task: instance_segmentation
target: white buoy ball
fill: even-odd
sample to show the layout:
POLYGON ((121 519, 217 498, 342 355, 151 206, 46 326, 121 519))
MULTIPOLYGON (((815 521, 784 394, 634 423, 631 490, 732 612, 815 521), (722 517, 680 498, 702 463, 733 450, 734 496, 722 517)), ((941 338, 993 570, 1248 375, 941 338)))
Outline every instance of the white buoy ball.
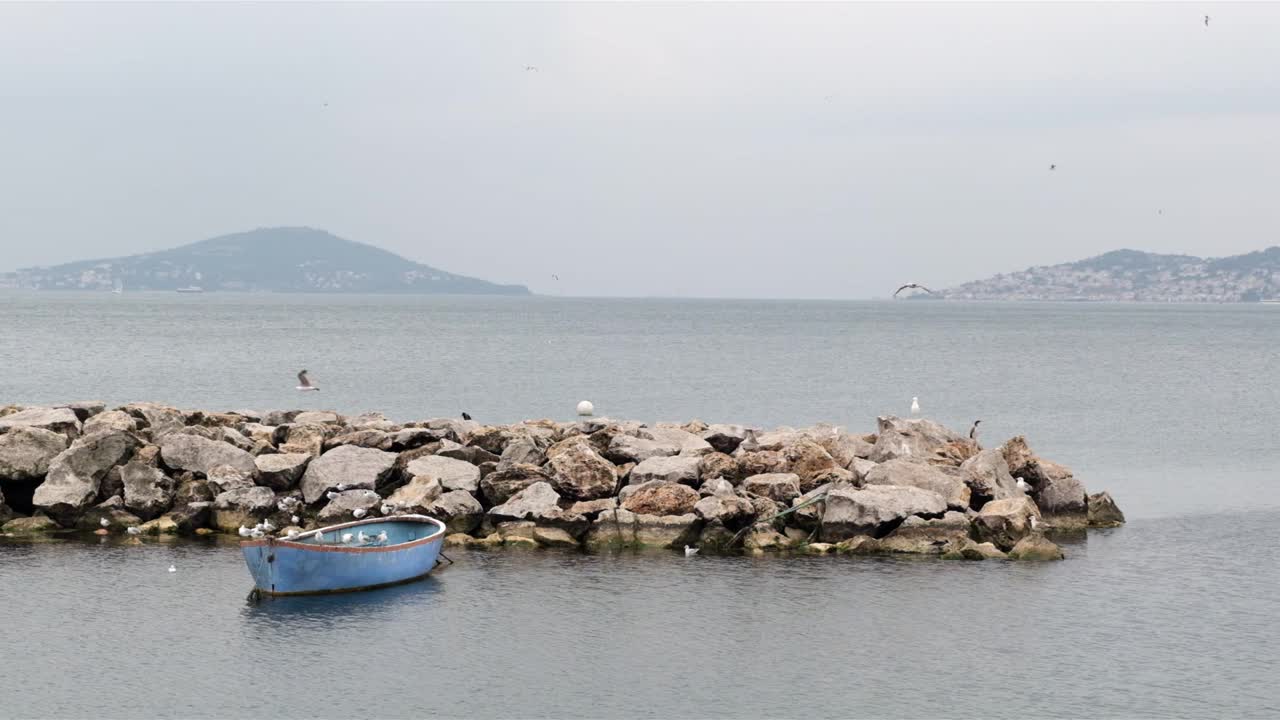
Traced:
POLYGON ((591 416, 594 412, 594 406, 590 401, 584 400, 577 404, 577 414, 581 416, 591 416))

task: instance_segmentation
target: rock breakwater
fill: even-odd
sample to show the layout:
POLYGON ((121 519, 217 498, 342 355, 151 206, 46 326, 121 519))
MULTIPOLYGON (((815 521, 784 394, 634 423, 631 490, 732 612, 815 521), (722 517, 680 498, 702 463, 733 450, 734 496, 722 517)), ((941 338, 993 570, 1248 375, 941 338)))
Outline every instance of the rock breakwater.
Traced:
POLYGON ((1036 455, 1021 436, 987 448, 927 418, 879 417, 874 432, 859 435, 833 425, 764 430, 729 424, 636 422, 591 418, 570 422, 538 420, 494 426, 457 418, 395 424, 376 412, 351 417, 317 411, 209 412, 139 402, 108 410, 103 403, 85 402, 56 407, 0 407, 0 532, 12 535, 80 530, 113 533, 136 527, 144 534, 232 533, 267 519, 282 534, 380 514, 421 513, 446 522, 449 545, 607 548, 696 546, 706 551, 915 554, 962 559, 1057 559, 1063 554, 1043 533, 1120 525, 1124 516, 1106 492, 1090 495, 1069 468, 1036 455))

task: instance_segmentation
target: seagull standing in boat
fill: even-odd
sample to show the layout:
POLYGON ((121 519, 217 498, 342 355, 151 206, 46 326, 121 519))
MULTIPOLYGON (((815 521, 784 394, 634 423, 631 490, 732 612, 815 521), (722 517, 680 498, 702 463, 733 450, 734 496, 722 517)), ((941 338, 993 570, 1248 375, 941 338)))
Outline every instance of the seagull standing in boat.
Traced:
POLYGON ((317 531, 313 536, 316 543, 323 543, 325 540, 322 532, 317 531))
POLYGON ((386 530, 382 530, 376 537, 376 540, 381 543, 386 543, 388 540, 388 534, 386 530))
POLYGON ((345 544, 350 544, 353 538, 353 534, 349 533, 343 533, 341 536, 341 542, 345 544))
POLYGON ((308 371, 304 369, 297 374, 299 384, 295 389, 298 391, 319 391, 320 389, 316 386, 312 385, 307 375, 308 371))

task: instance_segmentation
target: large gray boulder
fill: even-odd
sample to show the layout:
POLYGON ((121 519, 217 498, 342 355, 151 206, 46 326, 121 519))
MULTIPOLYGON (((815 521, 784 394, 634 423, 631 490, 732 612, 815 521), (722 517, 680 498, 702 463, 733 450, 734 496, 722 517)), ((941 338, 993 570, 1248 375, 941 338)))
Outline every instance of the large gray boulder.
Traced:
POLYGON ((68 408, 55 408, 33 407, 18 412, 0 417, 0 432, 15 428, 35 428, 57 433, 63 435, 70 441, 76 439, 81 433, 82 425, 75 412, 68 408))
POLYGON ((655 547, 674 548, 697 542, 703 521, 694 513, 662 516, 639 514, 620 508, 601 512, 586 533, 583 544, 592 549, 631 547, 655 547))
POLYGON ((405 467, 404 474, 411 477, 423 477, 438 480, 444 490, 464 490, 472 493, 479 489, 480 471, 478 467, 466 461, 435 455, 431 455, 412 460, 405 467))
POLYGON ((172 432, 183 429, 186 425, 187 414, 177 408, 148 402, 140 402, 122 406, 120 410, 129 414, 138 419, 145 428, 153 441, 157 441, 162 437, 172 432))
POLYGON ((324 446, 326 441, 335 430, 334 426, 313 423, 311 424, 295 424, 287 426, 284 431, 285 435, 284 442, 278 446, 281 453, 303 453, 318 456, 324 452, 324 446))
POLYGON ((143 520, 155 518, 169 510, 173 502, 176 481, 157 468, 142 462, 132 461, 120 467, 124 503, 126 508, 143 520))
POLYGON ((933 456, 935 452, 951 442, 965 439, 944 426, 934 421, 922 418, 901 418, 892 416, 878 417, 878 433, 877 440, 868 459, 881 463, 897 458, 906 458, 924 461, 933 456))
POLYGON ((745 492, 779 502, 788 503, 793 499, 801 495, 799 476, 793 473, 766 473, 748 477, 742 482, 741 487, 745 492))
POLYGON ((1020 540, 1033 532, 1032 517, 1038 522, 1042 519, 1040 513, 1034 502, 1028 496, 1024 496, 991 501, 984 505, 973 520, 976 538, 981 541, 990 542, 1007 552, 1020 540))
POLYGON ((1087 497, 1088 512, 1088 522, 1090 527, 1116 527, 1125 523, 1125 517, 1109 493, 1105 491, 1087 497))
POLYGON ((457 490, 443 493, 424 509, 423 514, 445 522, 449 533, 470 533, 483 521, 484 510, 480 502, 467 491, 457 490))
POLYGON ((214 499, 212 523, 219 530, 227 533, 236 532, 240 526, 251 526, 271 514, 276 508, 275 496, 269 488, 258 486, 239 487, 221 493, 214 499))
POLYGON ((859 535, 881 537, 912 515, 940 516, 947 511, 946 500, 938 493, 914 487, 896 486, 871 486, 859 489, 846 486, 831 488, 827 495, 821 521, 820 535, 824 542, 836 542, 859 535))
POLYGON ((306 504, 313 504, 323 498, 328 491, 343 485, 348 489, 362 489, 373 490, 391 473, 396 461, 396 454, 374 449, 351 446, 341 446, 327 452, 310 462, 305 471, 300 486, 306 504))
POLYGON ((701 434, 701 438, 707 442, 715 451, 726 454, 732 454, 746 437, 746 429, 743 425, 721 424, 712 424, 701 434))
POLYGON ((139 421, 133 416, 128 413, 118 410, 111 410, 92 416, 83 423, 83 434, 87 435, 107 431, 134 432, 138 430, 139 421))
POLYGON ((269 453, 256 456, 255 463, 258 479, 258 483, 277 491, 285 491, 294 488, 305 472, 306 468, 312 459, 311 455, 303 453, 269 453))
POLYGON ((990 501, 1018 497, 1026 494, 1017 487, 1015 478, 1011 474, 1004 455, 999 447, 981 451, 961 464, 960 469, 971 492, 976 507, 990 501))
POLYGON ((1088 525, 1088 516, 1087 493, 1083 484, 1066 469, 1055 464, 1048 464, 1041 480, 1034 488, 1031 494, 1042 514, 1050 520, 1050 524, 1058 528, 1073 527, 1083 527, 1088 525))
POLYGON ((123 499, 119 496, 115 495, 98 504, 86 509, 75 521, 75 526, 82 530, 98 530, 104 527, 101 521, 106 520, 105 527, 110 530, 120 531, 132 526, 138 526, 142 520, 125 508, 123 499))
POLYGON ((689 455, 700 455, 714 451, 712 446, 704 439, 694 434, 679 428, 659 426, 651 428, 640 428, 637 432, 639 438, 662 443, 674 444, 678 449, 678 454, 689 455))
POLYGON ((837 463, 821 445, 807 438, 803 437, 781 449, 786 465, 786 471, 795 474, 800 477, 802 481, 810 479, 824 472, 837 467, 837 463))
POLYGON ((126 461, 140 442, 130 434, 117 432, 100 434, 78 439, 51 460, 45 481, 36 488, 32 504, 67 528, 75 525, 76 516, 96 499, 103 479, 112 468, 126 461))
POLYGON ((504 503, 512 496, 531 485, 537 482, 545 481, 549 483, 551 479, 538 467, 526 464, 518 464, 506 469, 496 470, 484 476, 480 482, 480 491, 489 505, 498 505, 504 503))
POLYGON ((565 515, 559 506, 561 497, 548 482, 536 482, 508 499, 505 503, 495 506, 488 511, 490 516, 496 523, 511 520, 531 520, 539 524, 553 524, 563 519, 565 515))
POLYGON ((852 470, 852 465, 856 460, 868 458, 874 450, 874 446, 861 437, 842 431, 817 440, 832 458, 838 466, 852 470))
POLYGON ((558 451, 548 453, 547 471, 551 474, 551 485, 562 496, 570 500, 590 500, 608 497, 614 493, 618 482, 617 470, 612 463, 600 456, 587 441, 580 441, 575 443, 560 443, 558 451))
POLYGON ((229 443, 189 434, 174 432, 168 432, 158 443, 161 449, 160 459, 168 469, 179 471, 189 471, 205 477, 213 467, 228 465, 251 476, 256 473, 255 456, 229 443))
POLYGON ((638 464, 631 470, 627 484, 637 485, 652 481, 680 483, 696 487, 698 484, 701 461, 707 454, 699 454, 647 458, 638 464))
POLYGON ((934 466, 900 458, 887 461, 876 466, 863 479, 863 486, 884 485, 917 487, 937 493, 946 499, 949 507, 954 510, 963 510, 969 508, 971 491, 969 487, 960 477, 949 474, 934 466))
POLYGON ((913 516, 906 519, 902 524, 879 541, 879 549, 884 552, 897 553, 940 555, 952 548, 962 547, 970 539, 971 522, 963 512, 949 511, 941 518, 927 519, 913 516))
POLYGON ((303 411, 294 417, 292 422, 299 425, 312 424, 339 424, 342 420, 336 413, 329 411, 303 411))
POLYGON ((621 507, 636 514, 659 515, 681 515, 693 512, 696 505, 700 498, 698 492, 683 484, 659 481, 651 481, 638 485, 628 485, 620 497, 621 507))
POLYGON ((317 520, 323 524, 330 524, 348 521, 356 519, 356 511, 363 510, 362 516, 371 518, 373 511, 381 504, 382 499, 373 489, 360 488, 339 492, 336 498, 328 502, 317 515, 317 520))
POLYGON ((750 501, 732 494, 715 494, 700 498, 694 507, 694 513, 707 522, 719 521, 724 527, 734 530, 744 527, 755 519, 755 508, 750 501))
POLYGON ((498 461, 498 470, 506 470, 519 464, 525 464, 539 466, 546 461, 546 450, 539 444, 526 437, 513 440, 505 446, 498 461))
POLYGON ((605 457, 614 462, 620 464, 631 462, 639 463, 652 457, 672 456, 680 453, 681 447, 680 443, 635 437, 628 435, 620 434, 614 436, 605 453, 605 457))
POLYGON ((721 478, 731 483, 737 482, 740 476, 737 461, 728 454, 717 452, 702 454, 699 458, 698 477, 702 479, 712 479, 721 478))
POLYGON ((48 472, 50 461, 68 447, 68 440, 64 434, 36 427, 24 426, 15 426, 0 435, 0 479, 13 480, 33 480, 44 476, 48 472))
POLYGON ((438 478, 426 476, 416 476, 407 483, 394 491, 388 499, 388 503, 394 505, 398 510, 415 514, 425 514, 430 515, 430 509, 443 493, 443 489, 438 478))

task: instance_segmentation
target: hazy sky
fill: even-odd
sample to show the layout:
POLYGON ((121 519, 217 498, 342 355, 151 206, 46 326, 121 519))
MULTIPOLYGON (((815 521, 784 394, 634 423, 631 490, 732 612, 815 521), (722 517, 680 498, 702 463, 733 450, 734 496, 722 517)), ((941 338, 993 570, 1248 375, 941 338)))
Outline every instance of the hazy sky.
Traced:
POLYGON ((1119 247, 1225 256, 1280 242, 1280 4, 1114 4, 279 5, 24 5, 0 3, 0 269, 154 250, 261 225, 311 225, 449 270, 564 294, 851 298, 883 296, 908 279, 942 287, 1006 270, 1076 259, 1119 247))

